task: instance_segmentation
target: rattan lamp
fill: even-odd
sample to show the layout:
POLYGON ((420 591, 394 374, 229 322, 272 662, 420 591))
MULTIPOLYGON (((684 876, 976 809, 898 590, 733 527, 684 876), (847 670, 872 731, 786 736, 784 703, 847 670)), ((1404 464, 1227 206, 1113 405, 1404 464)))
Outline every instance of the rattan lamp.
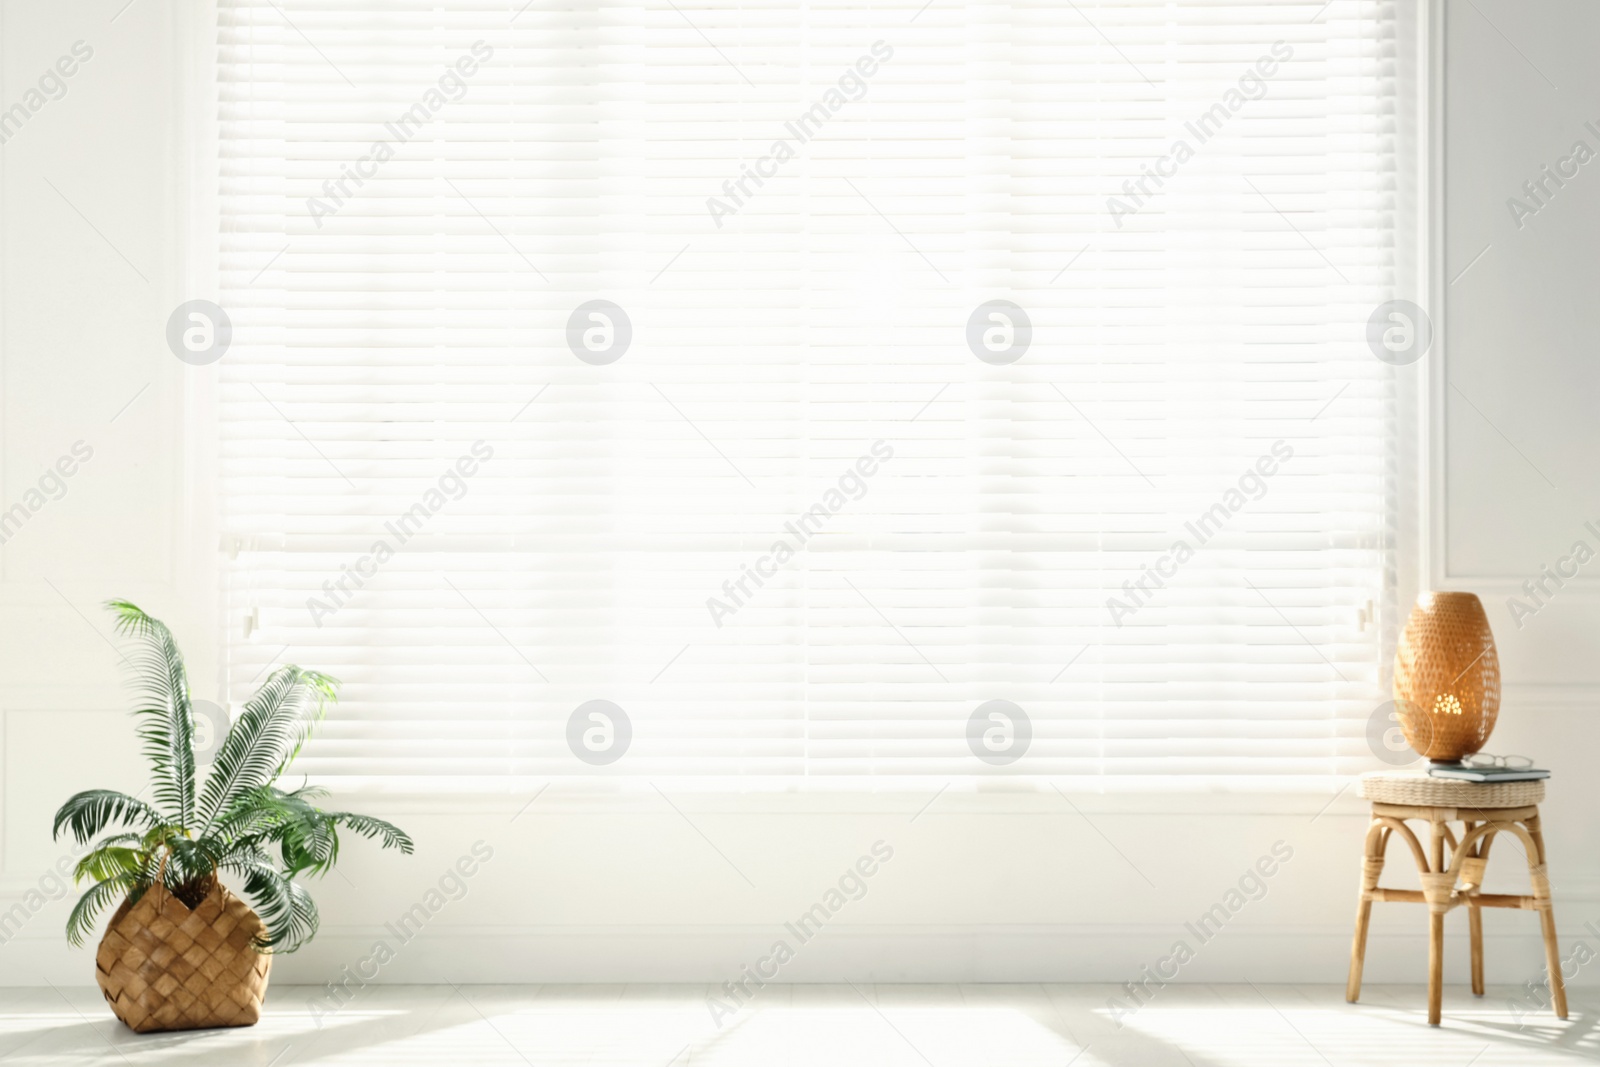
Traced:
POLYGON ((1393 692, 1398 717, 1407 740, 1418 753, 1436 763, 1453 763, 1482 749, 1495 725, 1500 703, 1500 673, 1495 644, 1482 603, 1476 595, 1467 592, 1435 591, 1421 594, 1411 612, 1395 653, 1393 692))

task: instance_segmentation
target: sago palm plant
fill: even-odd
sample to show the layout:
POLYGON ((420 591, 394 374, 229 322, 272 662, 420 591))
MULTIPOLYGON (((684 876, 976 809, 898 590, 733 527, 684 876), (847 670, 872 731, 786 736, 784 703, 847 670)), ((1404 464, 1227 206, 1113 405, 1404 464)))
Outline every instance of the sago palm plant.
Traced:
POLYGON ((103 908, 124 898, 136 902, 159 876, 174 895, 192 908, 206 896, 218 874, 235 875, 268 932, 256 945, 261 951, 290 952, 309 941, 318 928, 318 912, 310 895, 297 878, 325 874, 339 859, 339 827, 410 854, 414 842, 391 823, 357 813, 323 811, 312 802, 326 793, 310 786, 286 791, 275 784, 299 750, 327 701, 336 700, 336 679, 289 664, 276 669, 249 700, 223 740, 203 784, 198 785, 189 687, 184 661, 167 626, 127 601, 110 601, 118 633, 138 640, 132 659, 138 735, 151 769, 150 800, 113 790, 86 790, 71 797, 55 815, 54 835, 68 829, 81 847, 109 829, 76 865, 76 880, 93 882, 69 915, 66 934, 74 945, 84 944, 103 908))

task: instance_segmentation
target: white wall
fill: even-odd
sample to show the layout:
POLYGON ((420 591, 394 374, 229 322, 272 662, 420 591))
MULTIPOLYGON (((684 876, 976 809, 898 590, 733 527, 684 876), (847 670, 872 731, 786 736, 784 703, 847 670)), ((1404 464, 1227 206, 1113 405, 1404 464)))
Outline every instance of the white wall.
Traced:
MULTIPOLYGON (((1181 972, 1186 979, 1343 980, 1364 818, 1354 797, 1326 798, 1082 797, 945 794, 919 815, 927 797, 673 797, 682 814, 649 789, 608 804, 552 789, 517 816, 526 798, 451 812, 444 803, 382 806, 420 842, 412 860, 353 844, 339 873, 317 886, 325 927, 314 946, 277 964, 278 980, 323 981, 353 961, 478 838, 495 855, 383 972, 384 980, 725 980, 756 958, 877 839, 896 849, 861 901, 852 904, 782 972, 793 980, 1134 980, 1181 936, 1278 839, 1294 848, 1263 900, 1248 907, 1181 972)), ((7 507, 80 438, 95 456, 0 552, 0 910, 20 901, 64 848, 48 841, 49 813, 74 789, 142 784, 100 600, 127 595, 175 624, 202 694, 214 680, 214 604, 195 488, 203 483, 183 417, 209 372, 178 363, 161 341, 167 313, 190 293, 180 282, 189 123, 180 89, 188 48, 175 3, 141 0, 112 21, 124 0, 58 6, 0 0, 0 101, 7 107, 80 38, 95 56, 0 152, 0 498, 7 507)), ((1587 466, 1596 369, 1588 355, 1600 165, 1592 164, 1519 233, 1503 200, 1580 136, 1597 75, 1584 49, 1599 16, 1580 0, 1553 1, 1530 13, 1506 0, 1476 1, 1560 89, 1554 89, 1467 3, 1450 4, 1446 261, 1451 278, 1487 243, 1492 249, 1453 285, 1441 324, 1449 345, 1412 370, 1450 376, 1496 423, 1491 428, 1451 390, 1444 397, 1439 574, 1447 584, 1486 593, 1508 676, 1507 698, 1492 749, 1532 754, 1557 771, 1546 814, 1561 923, 1569 942, 1600 917, 1600 860, 1582 837, 1600 794, 1584 766, 1600 737, 1588 704, 1600 691, 1594 577, 1571 586, 1518 631, 1501 603, 1508 589, 1559 555, 1600 507, 1587 466), (1561 488, 1550 488, 1507 438, 1561 488)), ((0 949, 0 984, 89 983, 92 956, 63 946, 64 903, 49 903, 0 949)), ((1393 905, 1378 910, 1368 973, 1372 980, 1423 980, 1422 912, 1393 905)), ((1533 917, 1489 913, 1491 976, 1518 985, 1540 973, 1533 917)), ((1455 915, 1448 964, 1464 982, 1465 922, 1455 915)))

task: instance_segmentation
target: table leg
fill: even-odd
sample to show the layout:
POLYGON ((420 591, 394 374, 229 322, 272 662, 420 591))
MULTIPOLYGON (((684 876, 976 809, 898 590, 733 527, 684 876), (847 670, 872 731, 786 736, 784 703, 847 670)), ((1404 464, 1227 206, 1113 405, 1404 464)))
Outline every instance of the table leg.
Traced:
POLYGON ((1381 823, 1374 821, 1369 828, 1365 846, 1361 887, 1347 983, 1347 1001, 1353 1003, 1359 1000, 1372 905, 1370 893, 1376 887, 1382 869, 1387 838, 1381 823))
MULTIPOLYGON (((1429 904, 1429 964, 1428 1019, 1430 1025, 1437 1026, 1441 1024, 1442 1006, 1443 952, 1444 934, 1444 909, 1430 899, 1429 904)), ((1433 872, 1436 876, 1445 869, 1444 856, 1444 822, 1436 817, 1431 823, 1430 860, 1433 872)))
MULTIPOLYGON (((1467 900, 1469 925, 1471 987, 1473 995, 1484 996, 1483 965, 1482 918, 1481 910, 1472 898, 1467 900)), ((1483 853, 1482 840, 1466 851, 1466 863, 1463 867, 1463 880, 1472 883, 1471 888, 1475 893, 1479 888, 1480 874, 1468 874, 1468 870, 1483 853)), ((1469 838, 1478 824, 1473 820, 1465 820, 1463 824, 1463 843, 1469 838)))
POLYGON ((1470 935, 1471 969, 1471 987, 1474 995, 1482 997, 1485 991, 1484 984, 1483 940, 1482 925, 1482 909, 1474 903, 1469 902, 1468 911, 1470 935))
POLYGON ((1354 1003, 1359 1000, 1364 964, 1364 957, 1368 936, 1372 901, 1363 897, 1359 902, 1347 984, 1347 1002, 1354 1003))
POLYGON ((1546 957, 1548 978, 1553 1000, 1553 1007, 1558 1018, 1568 1018, 1568 1008, 1560 957, 1551 896, 1545 860, 1545 848, 1538 814, 1524 821, 1537 854, 1528 856, 1535 906, 1539 912, 1546 957))
POLYGON ((1442 1005, 1443 937, 1443 923, 1444 917, 1443 913, 1429 912, 1429 954, 1428 1021, 1431 1026, 1440 1026, 1442 1005))

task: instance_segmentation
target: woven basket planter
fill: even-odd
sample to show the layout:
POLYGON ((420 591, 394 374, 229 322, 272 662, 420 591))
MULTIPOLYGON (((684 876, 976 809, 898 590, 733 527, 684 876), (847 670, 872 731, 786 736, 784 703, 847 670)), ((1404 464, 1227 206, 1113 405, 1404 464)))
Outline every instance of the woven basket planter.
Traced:
POLYGON ((126 900, 113 915, 96 956, 98 983, 114 1014, 132 1030, 142 1032, 254 1025, 258 1021, 272 956, 258 952, 252 943, 266 928, 255 912, 214 879, 203 899, 192 909, 171 893, 159 878, 136 903, 126 900))

